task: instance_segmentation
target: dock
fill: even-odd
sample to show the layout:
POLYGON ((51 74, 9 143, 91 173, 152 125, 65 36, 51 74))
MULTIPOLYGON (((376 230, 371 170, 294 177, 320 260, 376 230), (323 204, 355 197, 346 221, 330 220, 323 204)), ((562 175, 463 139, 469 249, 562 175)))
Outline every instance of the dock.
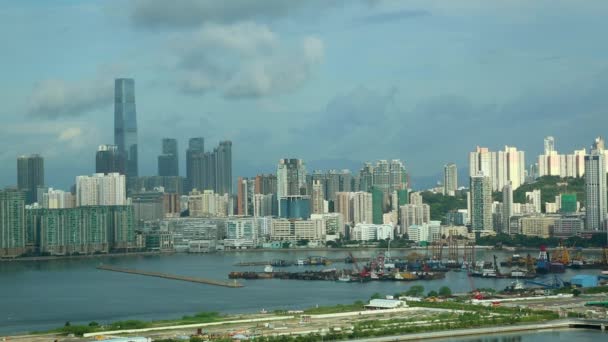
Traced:
POLYGON ((183 281, 203 284, 226 287, 235 288, 239 288, 243 287, 243 285, 234 281, 224 281, 209 279, 194 277, 182 276, 163 273, 158 272, 140 271, 142 270, 128 269, 120 268, 112 266, 104 265, 98 265, 97 269, 116 272, 140 275, 160 278, 183 281))

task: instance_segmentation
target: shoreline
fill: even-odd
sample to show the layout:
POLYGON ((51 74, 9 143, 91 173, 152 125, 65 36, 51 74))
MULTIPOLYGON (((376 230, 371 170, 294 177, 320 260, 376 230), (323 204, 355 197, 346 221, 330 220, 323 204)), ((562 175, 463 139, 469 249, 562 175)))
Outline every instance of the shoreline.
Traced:
MULTIPOLYGON (((38 256, 28 257, 0 258, 0 263, 41 261, 81 259, 130 257, 135 256, 151 256, 156 255, 161 256, 179 254, 208 254, 206 253, 194 253, 171 251, 140 251, 136 252, 129 252, 81 255, 57 256, 38 256)), ((220 250, 210 253, 255 253, 276 252, 280 253, 299 252, 339 252, 362 251, 369 251, 386 250, 386 248, 361 246, 359 247, 345 247, 333 248, 327 247, 293 248, 260 248, 220 250)), ((519 248, 509 247, 502 249, 495 249, 494 246, 481 246, 475 246, 475 250, 491 251, 491 250, 514 253, 523 252, 533 253, 539 250, 532 248, 519 248)), ((394 247, 389 250, 394 251, 409 251, 413 252, 426 251, 428 247, 420 247, 394 247)), ((597 252, 601 252, 603 248, 585 248, 586 251, 597 252)), ((555 248, 548 248, 549 252, 555 250, 555 248)))
POLYGON ((100 254, 80 255, 58 256, 43 256, 27 257, 5 258, 0 258, 0 263, 7 262, 5 263, 18 262, 25 262, 44 261, 78 259, 112 258, 125 257, 141 256, 160 255, 169 255, 176 254, 176 252, 172 252, 146 251, 148 252, 108 253, 100 254))

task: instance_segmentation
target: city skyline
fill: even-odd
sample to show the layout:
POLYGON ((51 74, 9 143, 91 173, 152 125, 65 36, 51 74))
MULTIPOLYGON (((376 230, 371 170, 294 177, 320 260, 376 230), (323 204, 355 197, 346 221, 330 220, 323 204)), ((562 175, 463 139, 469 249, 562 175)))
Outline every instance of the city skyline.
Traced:
MULTIPOLYGON (((378 153, 408 162, 414 184, 430 170, 439 170, 447 160, 463 166, 467 159, 458 152, 480 145, 496 150, 506 143, 535 156, 543 150, 542 136, 556 136, 556 148, 561 151, 579 149, 588 136, 603 135, 608 105, 603 95, 608 67, 603 57, 608 47, 593 43, 603 26, 608 5, 600 1, 587 2, 585 8, 574 3, 545 1, 471 5, 468 0, 463 3, 436 1, 389 2, 344 2, 341 7, 317 1, 288 10, 272 1, 222 12, 211 2, 203 1, 208 11, 179 25, 181 15, 201 12, 188 1, 183 11, 169 11, 163 2, 89 2, 85 4, 63 1, 40 5, 20 1, 6 2, 2 18, 8 51, 14 51, 0 68, 11 84, 2 95, 2 142, 6 149, 0 156, 0 163, 10 163, 17 155, 35 153, 45 156, 48 181, 66 189, 74 175, 92 173, 90 154, 98 145, 112 143, 113 79, 121 77, 136 79, 140 175, 154 175, 159 137, 176 137, 180 146, 187 146, 187 137, 205 136, 211 145, 228 138, 236 145, 234 175, 248 175, 271 171, 277 159, 287 156, 304 159, 311 168, 340 169, 377 158, 378 153), (24 17, 45 17, 26 29, 14 31, 24 17), (199 53, 214 50, 206 64, 199 53), (585 21, 585 25, 555 25, 572 21, 585 21), (41 55, 46 58, 33 64, 32 57, 41 55), (591 39, 566 39, 574 34, 591 39), (451 144, 436 144, 440 136, 451 144), (382 139, 361 139, 365 136, 382 136, 382 139), (276 77, 285 74, 292 76, 284 80, 276 77)), ((12 185, 15 170, 0 169, 0 186, 12 185)))

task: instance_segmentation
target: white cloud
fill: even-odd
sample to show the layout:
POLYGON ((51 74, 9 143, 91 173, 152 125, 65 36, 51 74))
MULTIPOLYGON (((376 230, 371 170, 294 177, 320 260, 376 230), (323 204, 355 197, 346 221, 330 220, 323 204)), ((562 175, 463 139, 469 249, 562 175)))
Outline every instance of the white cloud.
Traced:
POLYGON ((73 117, 80 116, 92 110, 102 108, 112 104, 112 97, 113 85, 111 79, 106 79, 102 81, 98 79, 91 79, 74 82, 68 82, 61 80, 45 80, 36 84, 29 97, 27 105, 27 113, 32 116, 44 118, 73 117))
POLYGON ((172 45, 176 61, 174 68, 178 75, 177 82, 181 91, 188 94, 202 94, 212 91, 216 91, 226 98, 240 98, 261 97, 293 91, 306 82, 314 72, 316 67, 324 61, 325 51, 323 42, 319 37, 310 36, 304 37, 295 46, 282 41, 280 36, 271 30, 268 26, 250 22, 227 25, 205 25, 194 33, 175 36, 172 45))
POLYGON ((60 141, 70 141, 75 139, 81 137, 82 133, 80 127, 69 127, 60 132, 58 139, 60 141))

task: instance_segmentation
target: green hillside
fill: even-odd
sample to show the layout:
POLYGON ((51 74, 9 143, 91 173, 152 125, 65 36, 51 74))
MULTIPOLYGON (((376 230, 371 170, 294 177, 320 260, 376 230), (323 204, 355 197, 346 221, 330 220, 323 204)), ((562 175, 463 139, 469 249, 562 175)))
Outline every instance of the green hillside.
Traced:
POLYGON ((444 221, 446 214, 450 211, 458 209, 467 209, 466 192, 462 191, 457 191, 455 196, 445 196, 441 194, 426 191, 422 193, 423 203, 429 204, 430 208, 430 212, 431 220, 437 220, 444 221))
MULTIPOLYGON (((544 208, 544 203, 549 202, 555 202, 555 196, 564 193, 576 193, 577 199, 581 204, 581 206, 584 206, 585 196, 585 183, 584 178, 562 178, 555 176, 544 176, 531 183, 524 184, 514 191, 513 196, 514 203, 526 203, 525 193, 538 189, 541 189, 541 200, 544 208)), ((498 201, 502 201, 502 193, 497 191, 494 195, 494 199, 498 201)))

